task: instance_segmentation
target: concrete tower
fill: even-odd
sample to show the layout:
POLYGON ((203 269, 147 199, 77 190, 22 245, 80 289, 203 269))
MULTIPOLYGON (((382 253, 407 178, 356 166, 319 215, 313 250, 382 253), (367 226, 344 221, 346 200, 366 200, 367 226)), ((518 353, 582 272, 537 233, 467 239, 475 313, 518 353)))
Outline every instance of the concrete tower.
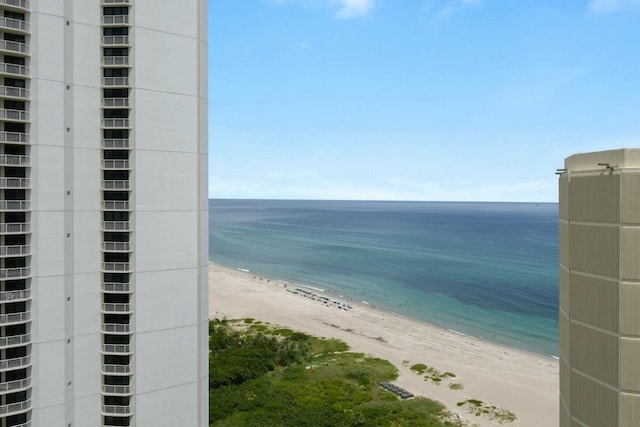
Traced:
POLYGON ((207 0, 0 0, 0 253, 0 426, 63 427, 108 426, 208 426, 207 311, 207 0))
POLYGON ((560 202, 560 426, 640 426, 640 150, 622 150, 616 150, 573 155, 565 160, 565 169, 560 176, 559 194, 560 202))

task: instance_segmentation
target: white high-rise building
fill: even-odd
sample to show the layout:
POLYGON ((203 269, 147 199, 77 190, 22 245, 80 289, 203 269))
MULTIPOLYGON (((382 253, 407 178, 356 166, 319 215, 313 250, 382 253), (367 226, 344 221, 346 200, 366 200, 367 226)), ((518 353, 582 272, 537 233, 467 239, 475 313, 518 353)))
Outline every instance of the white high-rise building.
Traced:
POLYGON ((207 229, 207 0, 0 0, 0 273, 0 426, 65 427, 110 426, 208 426, 207 229))

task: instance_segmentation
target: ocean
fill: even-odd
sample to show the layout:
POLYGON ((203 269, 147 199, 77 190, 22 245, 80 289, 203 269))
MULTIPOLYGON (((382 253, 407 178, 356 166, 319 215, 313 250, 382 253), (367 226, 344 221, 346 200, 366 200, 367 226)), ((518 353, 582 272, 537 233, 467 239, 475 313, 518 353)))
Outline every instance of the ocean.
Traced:
POLYGON ((324 289, 356 301, 364 301, 378 308, 486 340, 550 356, 558 355, 558 204, 531 203, 395 202, 357 201, 209 200, 210 218, 210 260, 227 267, 248 269, 261 275, 324 289))

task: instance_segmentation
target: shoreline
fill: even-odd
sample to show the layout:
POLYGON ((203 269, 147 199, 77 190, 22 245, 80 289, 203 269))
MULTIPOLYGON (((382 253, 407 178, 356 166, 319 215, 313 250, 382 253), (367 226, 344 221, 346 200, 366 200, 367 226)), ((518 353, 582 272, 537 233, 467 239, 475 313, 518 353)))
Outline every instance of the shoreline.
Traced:
MULTIPOLYGON (((450 411, 463 419, 481 426, 498 426, 498 422, 474 416, 457 406, 458 402, 467 399, 477 399, 514 412, 518 418, 511 426, 557 425, 558 419, 558 361, 551 357, 482 340, 451 330, 358 302, 348 301, 353 309, 340 309, 327 302, 286 291, 306 286, 270 278, 256 273, 209 263, 210 293, 209 318, 242 318, 249 317, 319 336, 334 337, 347 342, 353 350, 389 360, 400 370, 397 384, 418 396, 423 396, 444 403, 450 411), (452 381, 448 380, 439 385, 427 380, 408 369, 411 364, 424 363, 442 372, 456 373, 455 381, 463 385, 463 390, 453 390, 447 387, 452 381)), ((325 291, 321 294, 333 300, 340 300, 340 296, 325 291)), ((315 292, 318 297, 320 292, 318 287, 315 292)))
POLYGON ((227 269, 249 274, 253 276, 261 277, 265 280, 300 287, 308 288, 334 297, 340 299, 346 300, 351 304, 358 306, 364 309, 370 309, 405 319, 408 321, 419 323, 431 328, 439 329, 443 331, 461 335, 470 339, 488 343, 498 347, 502 347, 509 351, 522 352, 532 356, 546 358, 552 361, 559 361, 559 355, 550 354, 519 347, 512 345, 495 341, 478 336, 463 332, 425 320, 415 318, 408 315, 399 313, 392 310, 357 298, 341 294, 329 287, 316 284, 310 284, 302 282, 292 282, 282 279, 276 278, 267 274, 240 267, 232 267, 209 260, 209 264, 218 266, 227 269))

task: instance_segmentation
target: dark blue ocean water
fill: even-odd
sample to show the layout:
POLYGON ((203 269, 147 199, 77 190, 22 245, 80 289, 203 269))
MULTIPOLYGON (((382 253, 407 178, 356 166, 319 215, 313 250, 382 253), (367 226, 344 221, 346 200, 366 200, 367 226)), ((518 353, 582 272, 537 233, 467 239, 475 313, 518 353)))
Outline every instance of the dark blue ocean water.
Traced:
POLYGON ((229 200, 210 200, 210 260, 225 266, 246 269, 276 278, 317 286, 416 319, 485 339, 547 355, 558 355, 558 219, 557 204, 415 202, 229 200))

